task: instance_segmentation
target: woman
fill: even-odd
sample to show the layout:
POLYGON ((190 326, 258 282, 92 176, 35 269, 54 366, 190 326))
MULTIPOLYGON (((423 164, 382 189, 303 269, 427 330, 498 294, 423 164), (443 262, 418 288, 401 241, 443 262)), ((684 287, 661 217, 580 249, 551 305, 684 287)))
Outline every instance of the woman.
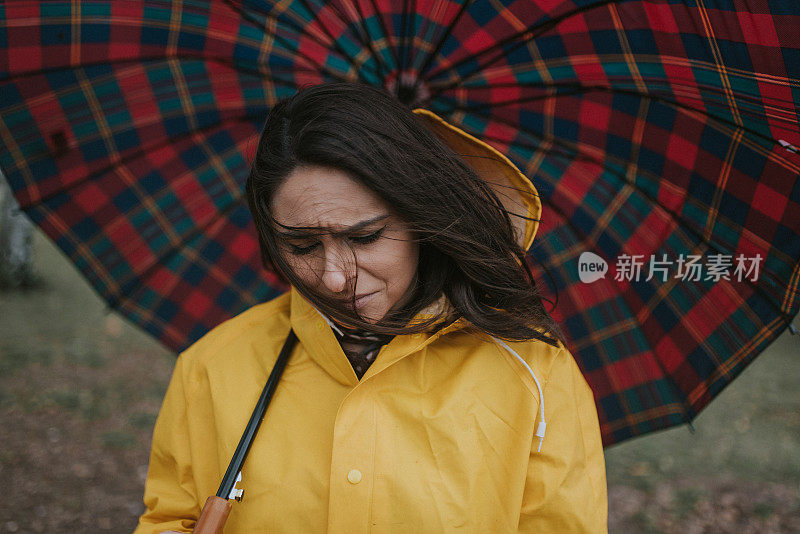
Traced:
POLYGON ((423 110, 413 113, 383 91, 357 84, 327 84, 303 90, 273 107, 260 140, 246 190, 266 266, 282 274, 292 286, 289 294, 251 309, 215 328, 179 357, 155 430, 145 497, 147 508, 136 532, 190 531, 207 496, 213 495, 290 328, 299 339, 242 470, 244 501, 234 504, 225 532, 513 532, 601 532, 606 530, 606 485, 598 422, 592 395, 552 319, 545 311, 523 257, 535 234, 541 204, 532 185, 507 159, 487 145, 423 110))

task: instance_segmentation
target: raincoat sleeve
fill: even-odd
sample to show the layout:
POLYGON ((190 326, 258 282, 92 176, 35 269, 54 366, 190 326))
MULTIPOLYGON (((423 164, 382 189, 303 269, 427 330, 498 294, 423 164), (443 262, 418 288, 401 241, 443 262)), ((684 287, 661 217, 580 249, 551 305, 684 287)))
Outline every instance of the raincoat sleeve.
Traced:
POLYGON ((159 414, 155 425, 148 474, 145 486, 144 501, 146 510, 140 518, 135 534, 148 534, 166 531, 191 532, 200 513, 197 493, 192 472, 188 429, 186 377, 184 371, 184 362, 185 358, 182 354, 178 359, 159 414))
POLYGON ((607 493, 604 458, 595 403, 590 389, 572 356, 564 347, 554 358, 543 388, 546 422, 546 432, 541 451, 537 453, 538 437, 534 440, 527 473, 519 524, 519 532, 599 533, 607 531, 607 493))

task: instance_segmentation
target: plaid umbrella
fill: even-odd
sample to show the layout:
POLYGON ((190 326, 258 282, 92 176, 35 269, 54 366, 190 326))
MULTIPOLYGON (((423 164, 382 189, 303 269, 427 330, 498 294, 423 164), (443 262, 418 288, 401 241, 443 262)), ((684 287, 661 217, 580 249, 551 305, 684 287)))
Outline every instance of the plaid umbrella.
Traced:
POLYGON ((305 84, 336 80, 358 81, 388 88, 409 105, 428 108, 507 154, 538 186, 545 208, 531 259, 543 266, 542 290, 558 304, 552 313, 564 326, 572 349, 596 395, 605 444, 690 420, 788 325, 800 307, 800 127, 800 4, 776 0, 596 1, 578 0, 461 1, 303 0, 276 2, 194 2, 5 2, 0 8, 0 162, 22 207, 70 258, 109 305, 177 351, 185 347, 217 323, 284 290, 274 275, 261 271, 256 237, 241 194, 257 135, 271 104, 305 84))

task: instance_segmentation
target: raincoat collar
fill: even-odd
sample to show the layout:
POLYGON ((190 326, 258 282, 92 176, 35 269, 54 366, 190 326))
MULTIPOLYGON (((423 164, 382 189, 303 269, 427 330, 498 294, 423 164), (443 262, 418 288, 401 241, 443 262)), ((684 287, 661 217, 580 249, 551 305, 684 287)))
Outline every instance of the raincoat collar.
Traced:
MULTIPOLYGON (((290 324, 310 358, 340 383, 354 387, 358 385, 359 381, 349 361, 342 350, 328 321, 296 288, 292 287, 290 291, 290 324)), ((465 319, 459 320, 433 334, 424 333, 395 336, 388 344, 383 347, 361 380, 367 380, 403 358, 420 350, 440 337, 452 331, 463 329, 468 323, 465 319)), ((445 304, 446 300, 442 299, 419 314, 412 320, 417 321, 431 316, 437 307, 445 304)))

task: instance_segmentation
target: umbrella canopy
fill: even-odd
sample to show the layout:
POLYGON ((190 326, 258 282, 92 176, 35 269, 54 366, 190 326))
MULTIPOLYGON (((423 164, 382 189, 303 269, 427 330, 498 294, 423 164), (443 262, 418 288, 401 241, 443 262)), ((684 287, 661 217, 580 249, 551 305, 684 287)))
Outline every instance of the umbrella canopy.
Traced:
POLYGON ((605 444, 690 420, 790 323, 800 307, 800 125, 800 6, 795 2, 703 0, 670 1, 500 0, 391 2, 384 0, 217 2, 10 1, 0 6, 0 162, 22 207, 75 264, 109 305, 178 351, 219 322, 284 290, 275 275, 261 270, 255 231, 242 197, 256 139, 270 106, 303 85, 336 80, 358 81, 387 88, 410 106, 427 108, 502 151, 534 181, 545 204, 539 234, 531 253, 543 291, 558 303, 552 314, 564 326, 571 348, 596 395, 605 444))

